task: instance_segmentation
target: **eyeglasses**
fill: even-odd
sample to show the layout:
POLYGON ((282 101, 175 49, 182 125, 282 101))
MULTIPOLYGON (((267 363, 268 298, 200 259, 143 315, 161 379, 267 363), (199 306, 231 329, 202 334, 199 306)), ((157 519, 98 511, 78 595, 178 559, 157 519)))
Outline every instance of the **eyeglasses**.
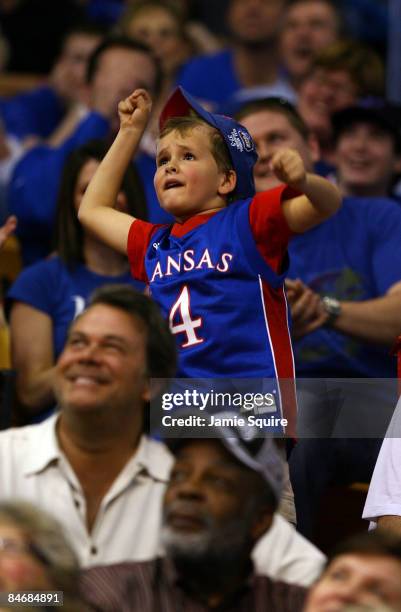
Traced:
POLYGON ((0 552, 4 552, 18 555, 19 554, 31 553, 27 544, 10 538, 4 538, 0 537, 0 552))
POLYGON ((22 542, 11 538, 0 537, 0 554, 3 552, 7 554, 19 556, 18 555, 28 554, 33 556, 37 559, 42 563, 46 565, 50 565, 49 561, 47 558, 39 549, 35 544, 22 542))

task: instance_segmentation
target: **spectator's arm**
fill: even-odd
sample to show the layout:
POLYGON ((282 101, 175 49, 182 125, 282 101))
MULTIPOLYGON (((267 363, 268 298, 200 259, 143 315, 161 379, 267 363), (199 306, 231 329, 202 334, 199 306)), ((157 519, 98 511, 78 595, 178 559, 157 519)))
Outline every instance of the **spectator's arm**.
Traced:
POLYGON ((341 207, 341 196, 337 187, 324 178, 317 175, 306 172, 302 159, 297 151, 290 149, 281 149, 274 154, 270 163, 273 171, 279 180, 305 195, 288 199, 283 202, 283 213, 292 232, 300 233, 304 232, 332 216, 341 207))
POLYGON ((17 226, 17 219, 14 215, 10 215, 6 220, 3 226, 0 227, 0 248, 2 247, 4 243, 11 234, 13 233, 17 226))
POLYGON ((385 530, 390 531, 401 537, 401 516, 387 515, 385 516, 378 517, 377 522, 378 529, 382 529, 385 530))
POLYGON ((52 385, 54 370, 53 337, 53 325, 50 317, 37 309, 21 302, 15 302, 12 307, 10 319, 12 366, 17 372, 17 395, 22 404, 33 413, 38 412, 54 400, 52 385))
POLYGON ((401 333, 401 282, 393 285, 384 296, 364 301, 354 302, 345 301, 341 303, 341 312, 332 325, 335 330, 367 342, 381 344, 390 346, 401 333))
POLYGON ((290 306, 292 326, 291 327, 291 336, 296 340, 314 331, 326 323, 329 317, 323 307, 320 295, 299 280, 286 279, 286 291, 288 302, 290 306))
POLYGON ((136 151, 150 117, 152 103, 149 95, 144 89, 138 89, 119 104, 120 129, 114 141, 106 155, 100 164, 85 193, 80 205, 78 216, 84 227, 114 249, 125 254, 127 250, 127 244, 130 227, 135 218, 114 208, 124 175, 136 151))

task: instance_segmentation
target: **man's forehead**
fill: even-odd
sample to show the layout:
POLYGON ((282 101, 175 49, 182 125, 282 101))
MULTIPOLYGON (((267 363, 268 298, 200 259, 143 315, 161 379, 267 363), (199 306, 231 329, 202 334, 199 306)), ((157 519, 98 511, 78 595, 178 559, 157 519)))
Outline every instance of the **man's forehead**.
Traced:
POLYGON ((114 335, 124 335, 130 327, 136 333, 144 333, 144 327, 141 323, 140 319, 121 309, 107 304, 95 304, 86 308, 72 323, 70 329, 70 333, 77 332, 95 331, 103 336, 114 335))
POLYGON ((295 14, 305 13, 309 13, 314 12, 318 10, 319 14, 323 9, 332 15, 336 15, 335 10, 333 6, 330 1, 326 0, 298 0, 288 7, 287 12, 287 17, 290 18, 295 14))
POLYGON ((401 561, 394 557, 388 554, 379 552, 372 551, 368 552, 360 551, 351 552, 342 554, 334 558, 328 566, 328 569, 342 567, 347 568, 351 571, 357 571, 362 574, 367 573, 372 574, 376 576, 379 567, 384 568, 385 565, 389 571, 393 571, 401 576, 401 561))
POLYGON ((261 134, 265 133, 266 134, 275 131, 278 127, 299 134, 298 130, 292 125, 286 113, 278 109, 272 108, 261 108, 250 113, 242 118, 241 121, 251 134, 252 138, 256 138, 261 134))

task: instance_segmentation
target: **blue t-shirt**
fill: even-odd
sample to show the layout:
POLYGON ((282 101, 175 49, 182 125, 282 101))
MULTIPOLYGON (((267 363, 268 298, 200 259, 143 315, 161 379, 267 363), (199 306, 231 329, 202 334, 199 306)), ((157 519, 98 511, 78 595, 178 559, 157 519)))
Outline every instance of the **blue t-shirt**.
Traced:
MULTIPOLYGON (((345 301, 363 301, 383 296, 391 286, 401 280, 401 209, 395 201, 385 198, 345 198, 342 207, 335 216, 306 233, 294 237, 289 246, 290 263, 288 278, 299 278, 319 294, 333 297, 345 301)), ((377 378, 396 377, 396 362, 389 355, 389 348, 363 342, 327 327, 322 327, 294 343, 296 374, 305 377, 368 377, 377 378)))
POLYGON ((60 180, 65 161, 70 153, 90 140, 106 137, 109 131, 109 124, 100 114, 93 112, 82 120, 73 134, 60 146, 56 148, 45 145, 40 145, 32 148, 21 158, 15 167, 9 186, 7 196, 9 211, 17 216, 18 220, 17 235, 21 245, 23 264, 28 265, 47 256, 51 250, 52 242, 52 235, 56 212, 56 204, 60 180))
POLYGON ((250 99, 271 96, 283 97, 294 101, 297 95, 285 79, 280 78, 275 82, 253 88, 244 88, 237 75, 234 63, 233 50, 227 49, 216 53, 199 56, 189 61, 181 70, 177 79, 177 83, 202 102, 207 103, 211 110, 221 112, 225 114, 231 114, 237 110, 238 106, 250 99))
POLYGON ((46 314, 51 318, 53 326, 53 346, 55 359, 59 356, 64 346, 69 326, 75 317, 84 309, 87 299, 94 290, 104 284, 128 283, 141 291, 144 284, 133 280, 129 272, 119 276, 106 276, 93 273, 81 263, 72 269, 68 269, 60 257, 56 256, 37 263, 23 270, 17 278, 8 293, 7 299, 22 302, 46 314))
POLYGON ((21 94, 8 98, 0 98, 0 115, 4 123, 7 133, 11 134, 18 138, 22 139, 28 136, 37 136, 41 138, 47 138, 57 126, 64 114, 65 110, 61 101, 54 91, 54 90, 47 86, 42 86, 21 94))

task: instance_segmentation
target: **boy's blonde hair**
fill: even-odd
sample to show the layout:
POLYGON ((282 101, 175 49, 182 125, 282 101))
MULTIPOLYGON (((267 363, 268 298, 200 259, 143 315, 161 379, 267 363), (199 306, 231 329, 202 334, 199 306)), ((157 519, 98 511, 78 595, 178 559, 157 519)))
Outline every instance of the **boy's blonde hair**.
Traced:
POLYGON ((159 135, 159 139, 163 138, 173 131, 177 131, 182 136, 187 134, 196 128, 200 127, 204 129, 208 132, 209 136, 211 152, 220 172, 227 174, 234 169, 232 161, 226 144, 222 136, 217 129, 209 125, 206 121, 195 115, 191 116, 173 117, 167 120, 159 135))

